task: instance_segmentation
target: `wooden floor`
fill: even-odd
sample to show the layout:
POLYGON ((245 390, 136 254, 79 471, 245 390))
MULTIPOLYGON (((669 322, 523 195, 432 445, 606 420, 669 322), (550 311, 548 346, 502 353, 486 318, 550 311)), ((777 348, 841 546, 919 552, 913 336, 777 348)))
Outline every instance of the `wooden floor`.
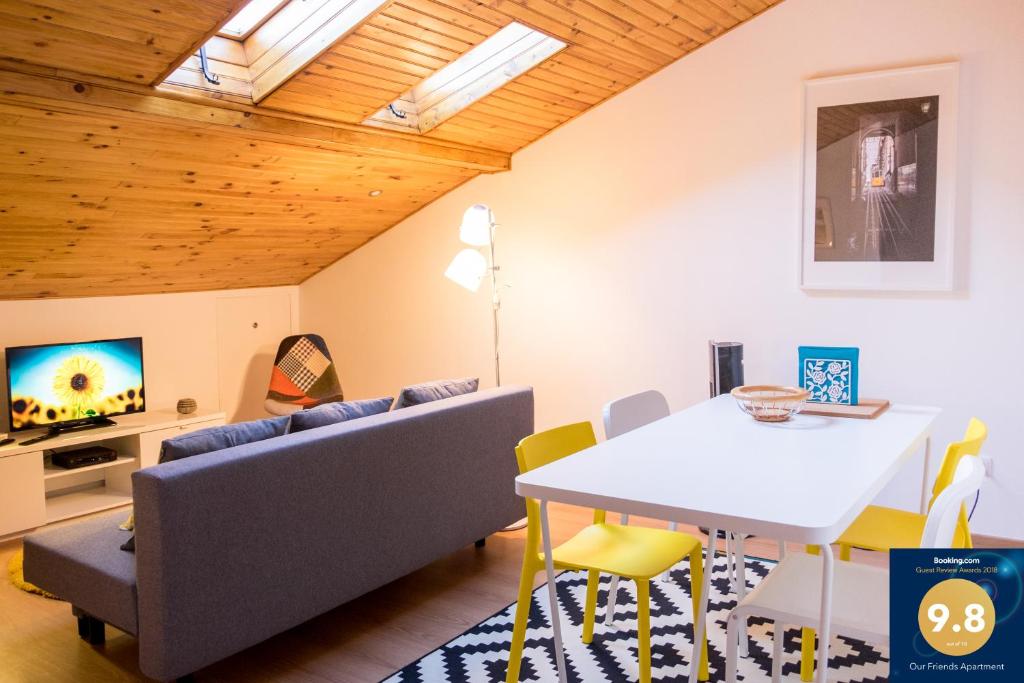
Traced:
MULTIPOLYGON (((483 550, 469 546, 419 571, 197 673, 196 680, 243 682, 263 681, 363 683, 380 680, 490 616, 514 600, 526 531, 492 535, 483 550)), ((8 583, 5 571, 0 586, 0 683, 49 681, 77 683, 144 680, 137 667, 136 640, 108 626, 106 645, 95 648, 80 640, 68 604, 21 592, 8 583)), ((556 543, 589 521, 588 511, 552 504, 551 521, 556 543)), ((769 539, 749 539, 746 554, 773 559, 777 556, 776 543, 769 539)), ((20 548, 20 540, 0 545, 0 565, 4 570, 11 555, 20 548)), ((888 563, 885 554, 859 552, 853 559, 883 566, 888 563)), ((660 524, 649 520, 633 520, 642 524, 660 524)))

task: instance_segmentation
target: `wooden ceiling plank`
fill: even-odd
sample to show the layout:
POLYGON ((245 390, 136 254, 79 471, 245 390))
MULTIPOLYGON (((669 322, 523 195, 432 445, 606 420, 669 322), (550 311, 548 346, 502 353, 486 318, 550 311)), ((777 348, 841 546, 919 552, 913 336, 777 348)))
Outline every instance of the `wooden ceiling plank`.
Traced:
MULTIPOLYGON (((318 61, 306 68, 316 73, 336 71, 342 73, 354 75, 345 77, 350 80, 355 78, 387 82, 389 89, 392 84, 403 86, 405 90, 421 80, 423 76, 415 76, 402 70, 391 68, 383 64, 361 60, 339 51, 332 51, 327 53, 318 61)), ((369 56, 364 53, 359 56, 369 56)))
POLYGON ((111 109, 108 113, 131 118, 150 117, 229 132, 239 135, 351 151, 361 151, 392 156, 400 156, 451 165, 459 165, 492 171, 508 169, 508 159, 480 150, 441 148, 416 138, 354 126, 327 125, 283 118, 253 109, 242 111, 132 90, 122 90, 80 80, 73 81, 0 70, 0 97, 12 99, 37 97, 66 104, 111 109))
POLYGON ((427 76, 447 64, 448 60, 431 56, 412 50, 406 49, 396 44, 368 36, 361 31, 357 31, 346 40, 343 45, 357 47, 369 52, 378 54, 388 58, 392 58, 419 68, 427 76))
POLYGON ((478 13, 471 13, 443 4, 443 0, 408 0, 400 5, 413 11, 420 12, 446 24, 457 26, 469 31, 486 36, 492 35, 506 25, 509 19, 496 13, 489 15, 482 15, 478 13))
POLYGON ((722 2, 715 0, 678 0, 680 4, 690 7, 704 15, 712 19, 725 28, 730 28, 743 20, 744 15, 749 19, 750 13, 742 8, 736 9, 736 5, 730 1, 722 2))
POLYGON ((376 41, 364 40, 362 45, 357 45, 359 36, 354 34, 342 44, 337 45, 334 49, 322 58, 324 64, 331 64, 334 58, 348 59, 361 63, 366 63, 382 69, 387 69, 404 78, 412 78, 414 83, 430 75, 436 70, 416 63, 409 62, 374 49, 376 41))
POLYGON ((419 54, 434 59, 442 66, 450 62, 459 56, 461 52, 397 33, 368 21, 357 29, 359 35, 373 39, 385 45, 390 45, 405 51, 419 54))
POLYGON ((558 94, 546 89, 540 88, 520 77, 507 85, 502 89, 504 93, 537 102, 539 106, 553 105, 567 111, 571 111, 576 115, 588 109, 592 104, 566 95, 558 94))
POLYGON ((688 51, 699 45, 709 42, 714 36, 655 4, 641 0, 587 0, 592 4, 608 12, 627 18, 633 23, 647 31, 654 33, 688 51))
POLYGON ((379 107, 381 101, 387 102, 394 97, 393 90, 384 89, 330 76, 325 76, 309 72, 298 77, 289 84, 289 92, 298 94, 305 93, 322 96, 326 93, 331 97, 348 100, 353 104, 375 107, 379 107))
POLYGON ((391 5, 383 14, 388 17, 403 21, 423 29, 458 40, 468 45, 474 45, 478 44, 498 30, 496 27, 480 23, 475 25, 476 29, 449 22, 421 11, 412 9, 396 2, 391 5), (479 30, 485 26, 490 30, 479 30))
POLYGON ((345 106, 341 108, 323 98, 312 98, 280 89, 265 101, 264 107, 280 111, 312 117, 331 122, 350 124, 359 124, 365 117, 366 108, 351 107, 345 106))
POLYGON ((559 79, 553 73, 534 70, 531 72, 523 75, 512 84, 517 89, 529 88, 531 92, 542 93, 549 97, 561 98, 573 102, 577 102, 588 108, 595 105, 607 96, 606 92, 593 88, 579 88, 574 80, 566 78, 559 79))
POLYGON ((425 43, 461 54, 467 51, 472 47, 482 41, 483 37, 474 37, 473 41, 468 41, 453 37, 396 17, 390 16, 387 9, 373 18, 368 24, 377 28, 400 35, 425 43))
POLYGON ((627 7, 616 8, 617 11, 610 12, 600 7, 595 3, 591 3, 580 0, 547 0, 548 4, 559 8, 564 14, 560 17, 563 21, 572 16, 581 17, 592 22, 594 26, 600 26, 623 40, 623 45, 628 45, 632 51, 641 50, 654 60, 677 59, 687 51, 674 35, 665 40, 659 33, 642 27, 632 20, 636 16, 631 16, 627 7))
POLYGON ((351 60, 340 60, 336 58, 331 63, 322 60, 310 65, 303 73, 307 73, 325 78, 338 80, 342 83, 355 83, 382 91, 390 92, 394 91, 403 92, 417 83, 420 79, 368 64, 359 65, 351 60))
POLYGON ((620 74, 604 72, 592 63, 579 57, 579 52, 571 47, 537 68, 546 72, 555 72, 578 80, 582 83, 604 90, 609 96, 634 83, 636 79, 620 74))
POLYGON ((190 31, 160 24, 159 30, 138 28, 136 22, 115 21, 109 14, 99 17, 92 16, 88 11, 72 13, 57 6, 53 7, 27 2, 4 2, 0 7, 0 19, 6 28, 9 19, 13 17, 29 22, 37 34, 41 31, 61 30, 73 35, 92 34, 122 45, 127 49, 135 45, 144 45, 157 57, 169 52, 175 54, 180 49, 182 39, 190 35, 190 31))
POLYGON ((556 92, 564 92, 570 96, 580 99, 594 105, 614 94, 612 90, 584 82, 577 78, 562 73, 558 65, 551 65, 546 68, 544 64, 522 77, 532 82, 536 81, 537 87, 543 87, 556 92))
POLYGON ((590 107, 584 103, 580 102, 571 102, 571 106, 567 106, 567 99, 556 97, 542 91, 532 91, 528 89, 524 89, 516 83, 511 83, 492 95, 495 102, 509 102, 514 106, 527 107, 531 109, 544 111, 563 119, 576 116, 590 107))
POLYGON ((628 64, 649 73, 672 61, 672 57, 640 44, 584 17, 565 10, 552 2, 545 0, 523 0, 517 3, 512 0, 494 0, 494 4, 512 17, 564 41, 594 48, 624 64, 628 64))
POLYGON ((643 5, 661 8, 677 17, 676 22, 681 29, 688 25, 708 36, 716 37, 724 32, 735 23, 735 19, 714 6, 710 6, 713 14, 719 15, 719 21, 698 10, 692 5, 683 0, 639 0, 643 5))

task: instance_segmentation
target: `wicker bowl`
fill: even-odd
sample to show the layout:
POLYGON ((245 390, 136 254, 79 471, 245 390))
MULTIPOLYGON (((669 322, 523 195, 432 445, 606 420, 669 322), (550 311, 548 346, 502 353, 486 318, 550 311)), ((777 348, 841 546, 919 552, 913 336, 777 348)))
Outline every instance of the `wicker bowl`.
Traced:
POLYGON ((784 422, 800 411, 810 394, 807 390, 792 387, 773 385, 751 385, 734 388, 731 392, 740 408, 756 420, 764 422, 784 422))
POLYGON ((178 401, 176 408, 178 413, 182 415, 187 415, 197 411, 197 403, 195 399, 189 398, 183 398, 178 401))

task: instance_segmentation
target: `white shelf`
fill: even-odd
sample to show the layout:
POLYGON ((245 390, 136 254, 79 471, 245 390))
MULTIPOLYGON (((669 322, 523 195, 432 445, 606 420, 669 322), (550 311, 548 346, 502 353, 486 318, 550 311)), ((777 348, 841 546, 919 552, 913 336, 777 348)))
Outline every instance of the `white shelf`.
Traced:
POLYGON ((87 490, 58 495, 46 499, 46 524, 70 518, 116 507, 131 504, 132 496, 127 493, 109 490, 105 487, 98 487, 87 490))
MULTIPOLYGON (((225 424, 225 413, 198 413, 182 416, 172 411, 153 411, 117 417, 117 425, 63 434, 55 438, 26 446, 18 443, 0 447, 0 540, 6 540, 47 524, 131 504, 131 475, 136 469, 157 465, 162 441, 205 428, 225 424), (46 464, 45 451, 105 443, 120 455, 115 461, 93 464, 75 469, 65 469, 46 464)), ((17 435, 23 440, 45 432, 36 430, 17 435)))
POLYGON ((116 460, 70 469, 63 468, 52 464, 47 464, 44 469, 44 479, 49 480, 73 475, 84 472, 118 466, 122 466, 136 463, 136 458, 129 456, 119 456, 116 460))

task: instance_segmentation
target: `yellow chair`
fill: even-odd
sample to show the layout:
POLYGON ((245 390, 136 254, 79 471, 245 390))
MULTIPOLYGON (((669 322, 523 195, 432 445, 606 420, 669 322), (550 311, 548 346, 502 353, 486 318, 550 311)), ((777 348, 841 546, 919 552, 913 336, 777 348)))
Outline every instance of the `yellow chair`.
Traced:
MULTIPOLYGON (((868 506, 838 539, 841 560, 849 560, 852 548, 886 552, 893 548, 915 548, 919 547, 927 518, 926 514, 879 506, 868 506)), ((932 495, 928 504, 929 511, 937 497, 952 483, 958 466, 963 456, 977 456, 988 434, 986 424, 977 418, 971 418, 963 440, 949 444, 932 488, 932 495)), ((801 681, 813 681, 814 653, 814 629, 802 629, 801 681)), ((962 502, 952 548, 973 548, 969 527, 966 508, 962 502)), ((807 552, 817 554, 818 548, 810 545, 807 552)))
MULTIPOLYGON (((648 683, 651 679, 650 616, 649 581, 689 555, 694 615, 698 610, 702 577, 702 543, 694 536, 670 530, 609 524, 605 522, 606 511, 595 510, 592 524, 581 530, 569 540, 552 550, 555 569, 588 571, 582 641, 592 643, 600 572, 633 580, 637 585, 639 670, 641 683, 648 683)), ((520 581, 506 681, 512 683, 518 682, 535 575, 545 569, 541 543, 540 505, 536 500, 526 499, 528 526, 526 546, 520 581)), ((595 445, 596 439, 590 422, 583 422, 556 428, 527 437, 515 448, 520 472, 524 473, 595 445)), ((699 677, 703 682, 708 679, 707 643, 705 638, 702 649, 699 677)))
MULTIPOLYGON (((915 548, 919 546, 927 517, 925 514, 878 506, 868 506, 855 520, 837 541, 840 547, 840 559, 848 561, 852 547, 878 551, 887 551, 893 548, 915 548)), ((932 489, 932 495, 927 506, 929 510, 937 497, 952 481, 957 468, 962 458, 968 455, 978 455, 987 435, 987 428, 984 422, 972 417, 962 441, 952 443, 948 446, 932 489)), ((972 548, 966 508, 962 503, 952 548, 972 548)))

